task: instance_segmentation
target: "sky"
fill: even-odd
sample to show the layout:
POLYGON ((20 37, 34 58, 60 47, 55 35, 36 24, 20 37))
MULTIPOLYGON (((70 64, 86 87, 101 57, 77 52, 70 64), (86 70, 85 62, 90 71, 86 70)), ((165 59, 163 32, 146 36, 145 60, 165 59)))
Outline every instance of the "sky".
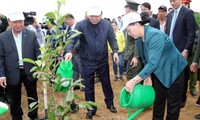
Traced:
MULTIPOLYGON (((84 18, 85 11, 87 10, 88 5, 94 2, 99 4, 102 7, 103 11, 103 17, 110 18, 110 19, 117 18, 117 16, 120 16, 124 14, 125 13, 124 6, 126 2, 124 1, 126 0, 66 0, 66 5, 61 7, 61 14, 72 13, 74 16, 78 21, 84 18)), ((1 5, 0 9, 0 13, 1 13, 7 16, 12 12, 15 11, 21 11, 26 12, 35 11, 37 14, 36 19, 41 22, 43 19, 44 14, 50 11, 52 11, 56 10, 57 6, 56 0, 0 0, 1 5)), ((156 14, 158 10, 157 10, 160 5, 164 5, 168 7, 171 7, 169 1, 170 0, 135 0, 140 3, 147 2, 149 2, 151 4, 153 13, 155 13, 156 14)), ((192 0, 191 5, 191 9, 197 12, 200 12, 200 8, 198 7, 200 4, 200 0, 192 0)), ((140 8, 139 11, 140 13, 140 8)))

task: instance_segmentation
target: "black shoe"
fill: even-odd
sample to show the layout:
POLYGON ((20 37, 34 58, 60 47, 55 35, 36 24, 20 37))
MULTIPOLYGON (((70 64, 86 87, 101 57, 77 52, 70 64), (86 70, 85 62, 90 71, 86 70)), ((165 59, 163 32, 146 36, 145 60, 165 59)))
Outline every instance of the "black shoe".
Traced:
POLYGON ((196 119, 200 119, 200 114, 198 114, 194 116, 196 119))
POLYGON ((78 113, 79 109, 78 103, 77 105, 73 100, 72 103, 70 105, 71 109, 71 113, 78 113))
POLYGON ((196 90, 191 90, 190 93, 192 96, 196 96, 197 94, 196 90))
POLYGON ((122 74, 119 78, 121 81, 124 81, 122 74))
POLYGON ((74 90, 80 90, 80 87, 78 86, 74 86, 74 90))
POLYGON ((118 76, 116 74, 114 80, 117 81, 118 80, 118 76))
POLYGON ((200 97, 199 97, 195 104, 197 107, 200 107, 200 97))
POLYGON ((32 118, 29 120, 41 120, 41 119, 37 117, 36 118, 32 118))
POLYGON ((94 114, 95 115, 92 111, 88 111, 86 115, 86 119, 93 119, 94 114))
POLYGON ((109 106, 111 107, 106 107, 113 113, 117 113, 117 111, 115 107, 113 106, 109 106))
POLYGON ((180 108, 183 108, 185 106, 186 102, 187 101, 183 101, 182 103, 181 101, 180 108))

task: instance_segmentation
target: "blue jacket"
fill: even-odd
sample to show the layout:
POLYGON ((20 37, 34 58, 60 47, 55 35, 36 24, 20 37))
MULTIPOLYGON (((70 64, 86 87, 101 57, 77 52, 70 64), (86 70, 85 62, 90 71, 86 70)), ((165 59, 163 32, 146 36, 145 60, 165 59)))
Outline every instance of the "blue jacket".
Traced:
POLYGON ((178 50, 173 43, 169 37, 164 33, 157 29, 153 28, 149 26, 144 26, 144 41, 143 43, 141 38, 138 38, 138 39, 137 43, 139 48, 140 56, 145 66, 144 67, 138 75, 144 79, 153 73, 156 75, 156 76, 165 87, 168 88, 170 87, 180 74, 187 65, 188 64, 186 60, 178 50))
POLYGON ((67 52, 72 52, 72 49, 77 40, 79 39, 80 43, 80 47, 79 52, 81 59, 82 64, 87 65, 96 65, 96 63, 100 62, 104 63, 103 62, 107 61, 108 57, 108 50, 107 43, 108 41, 114 53, 118 51, 118 47, 117 42, 113 29, 111 25, 107 20, 103 19, 101 19, 99 23, 95 25, 91 23, 88 19, 84 19, 76 24, 75 29, 83 33, 77 37, 73 38, 70 42, 70 43, 67 47, 67 52))

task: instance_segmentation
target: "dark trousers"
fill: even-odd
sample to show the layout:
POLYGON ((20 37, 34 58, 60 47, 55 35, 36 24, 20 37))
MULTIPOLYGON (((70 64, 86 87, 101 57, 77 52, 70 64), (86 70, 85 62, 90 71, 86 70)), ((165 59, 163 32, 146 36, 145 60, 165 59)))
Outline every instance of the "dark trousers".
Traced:
MULTIPOLYGON (((113 105, 113 101, 114 97, 113 92, 110 81, 109 73, 109 69, 108 62, 103 62, 105 63, 100 64, 96 66, 97 65, 91 66, 84 66, 83 64, 82 68, 83 78, 85 81, 85 97, 86 101, 91 101, 95 102, 95 97, 94 84, 95 80, 94 79, 95 73, 96 71, 99 76, 100 82, 101 82, 103 91, 105 98, 104 100, 108 108, 109 107, 113 105)), ((98 109, 94 106, 92 111, 94 115, 98 109)))
POLYGON ((76 80, 80 78, 80 75, 82 78, 81 74, 82 76, 81 67, 81 63, 80 56, 77 52, 76 54, 74 54, 72 59, 73 67, 73 79, 76 80))
POLYGON ((185 69, 185 75, 183 79, 184 81, 183 80, 184 84, 184 88, 183 91, 182 98, 181 102, 184 103, 186 102, 187 98, 188 85, 189 75, 189 67, 188 65, 185 69))
MULTIPOLYGON (((38 99, 36 87, 37 86, 36 81, 30 81, 28 80, 24 70, 20 70, 20 80, 18 84, 14 85, 7 85, 9 86, 10 98, 11 99, 10 110, 12 118, 12 120, 22 120, 23 112, 21 106, 21 101, 22 93, 21 95, 22 82, 24 85, 26 90, 27 96, 35 100, 28 99, 28 104, 29 106, 32 102, 36 102, 34 100, 38 101, 38 99)), ((34 118, 38 117, 38 112, 37 114, 38 109, 37 108, 32 111, 28 113, 28 117, 33 119, 34 118)), ((30 107, 29 108, 30 110, 30 107)))
POLYGON ((165 106, 167 101, 167 113, 166 120, 178 120, 180 111, 180 104, 182 96, 184 85, 183 87, 184 83, 183 79, 185 74, 185 73, 184 69, 181 74, 179 76, 174 82, 171 86, 170 88, 167 88, 162 85, 162 84, 155 75, 152 75, 152 79, 154 82, 154 87, 156 96, 155 99, 153 109, 153 120, 164 120, 165 106))
POLYGON ((123 75, 123 67, 124 69, 123 62, 123 52, 118 52, 119 60, 118 66, 116 62, 115 64, 114 57, 114 55, 113 57, 114 53, 111 54, 112 56, 113 69, 115 77, 116 75, 117 77, 119 72, 120 77, 121 76, 123 75), (118 67, 119 67, 119 71, 118 71, 118 67))

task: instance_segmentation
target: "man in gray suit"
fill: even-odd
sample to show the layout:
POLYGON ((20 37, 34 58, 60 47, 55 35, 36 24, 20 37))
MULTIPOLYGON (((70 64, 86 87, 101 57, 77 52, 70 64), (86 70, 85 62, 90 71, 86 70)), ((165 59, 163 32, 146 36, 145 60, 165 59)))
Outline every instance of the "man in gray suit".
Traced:
MULTIPOLYGON (((10 111, 12 118, 12 120, 22 120, 23 112, 21 106, 21 89, 22 83, 24 84, 26 92, 27 92, 27 96, 34 99, 35 101, 28 99, 28 103, 29 105, 33 102, 38 101, 37 90, 37 80, 32 77, 32 72, 31 74, 30 70, 33 66, 33 64, 20 61, 24 58, 29 58, 33 60, 37 59, 38 55, 40 55, 39 45, 35 33, 32 31, 24 28, 24 17, 22 12, 15 12, 8 17, 8 20, 11 27, 11 29, 6 31, 5 32, 0 34, 0 85, 5 88, 8 87, 9 89, 11 102, 10 105, 10 111)), ((28 117, 32 120, 38 120, 38 112, 37 114, 38 109, 37 108, 32 111, 28 113, 28 117)))

